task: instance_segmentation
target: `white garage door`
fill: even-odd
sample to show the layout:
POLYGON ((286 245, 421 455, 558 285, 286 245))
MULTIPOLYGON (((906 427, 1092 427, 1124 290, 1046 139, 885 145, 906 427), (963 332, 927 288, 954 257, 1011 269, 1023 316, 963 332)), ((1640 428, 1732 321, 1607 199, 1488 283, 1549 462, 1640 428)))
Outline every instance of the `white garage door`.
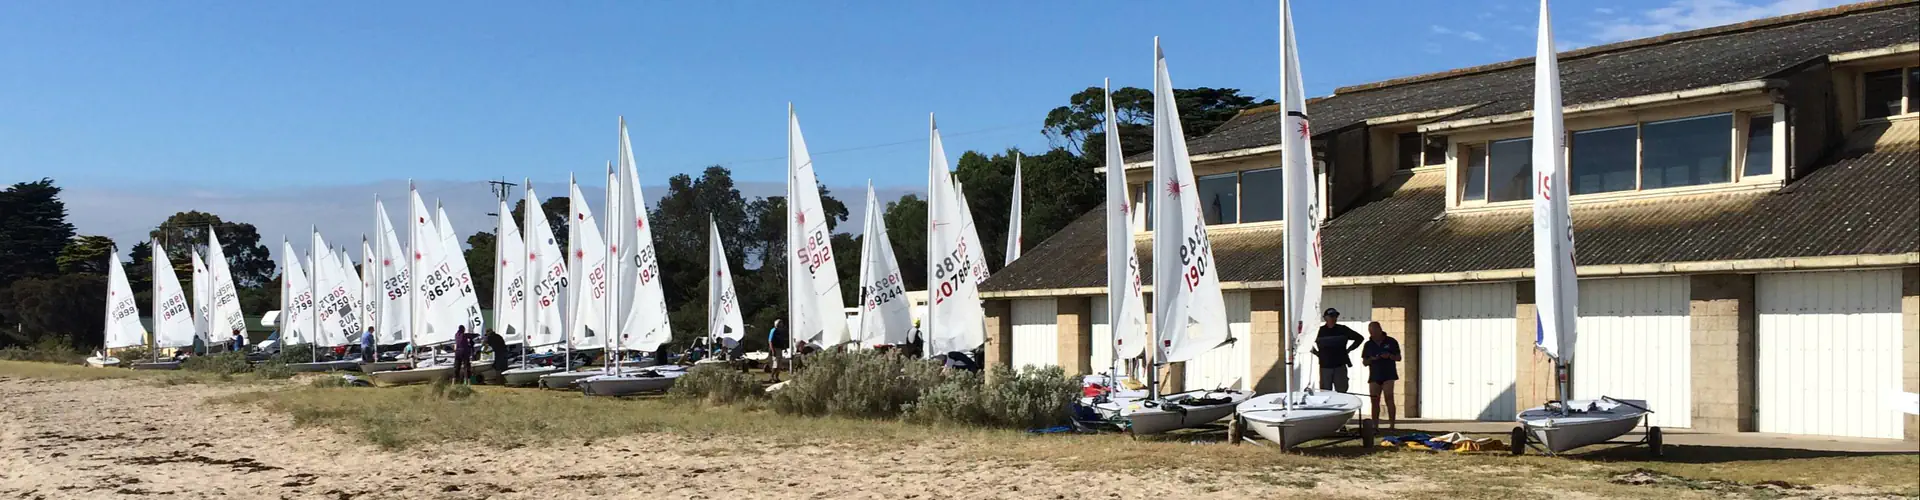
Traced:
POLYGON ((1902 391, 1901 345, 1900 274, 1897 270, 1759 274, 1756 293, 1758 316, 1756 406, 1757 430, 1767 432, 1885 438, 1901 438, 1903 431, 1902 414, 1885 404, 1890 394, 1902 391))
POLYGON ((1092 296, 1091 303, 1090 332, 1092 338, 1091 342, 1090 365, 1093 374, 1107 373, 1112 364, 1111 329, 1109 325, 1109 314, 1106 296, 1092 296))
POLYGON ((1501 421, 1513 419, 1515 412, 1516 352, 1515 283, 1429 286, 1421 288, 1421 373, 1419 379, 1422 416, 1427 418, 1501 421))
POLYGON ((1691 427, 1691 328, 1688 279, 1683 277, 1630 279, 1592 279, 1579 281, 1576 357, 1573 367, 1574 398, 1614 397, 1647 400, 1655 412, 1650 418, 1652 425, 1668 427, 1691 427))
POLYGON ((1249 374, 1249 362, 1251 354, 1251 297, 1249 293, 1237 292, 1223 294, 1231 336, 1238 341, 1230 345, 1218 347, 1186 362, 1186 378, 1184 388, 1188 390, 1200 389, 1231 388, 1248 389, 1254 384, 1249 374))
POLYGON ((1056 299, 1022 299, 1013 301, 1013 345, 1012 366, 1017 369, 1024 366, 1045 366, 1058 364, 1057 319, 1056 299))
MULTIPOLYGON (((1368 334, 1368 324, 1371 320, 1372 301, 1370 288, 1330 288, 1323 291, 1321 309, 1334 308, 1341 312, 1340 324, 1349 327, 1364 337, 1368 334)), ((1320 378, 1318 358, 1310 353, 1320 322, 1319 318, 1310 318, 1307 323, 1303 340, 1309 345, 1303 352, 1309 353, 1296 360, 1305 366, 1303 372, 1313 386, 1318 387, 1320 378)), ((1369 388, 1367 384, 1368 368, 1360 363, 1360 350, 1349 352, 1348 393, 1369 394, 1369 388)), ((1363 412, 1371 408, 1363 405, 1363 412)))

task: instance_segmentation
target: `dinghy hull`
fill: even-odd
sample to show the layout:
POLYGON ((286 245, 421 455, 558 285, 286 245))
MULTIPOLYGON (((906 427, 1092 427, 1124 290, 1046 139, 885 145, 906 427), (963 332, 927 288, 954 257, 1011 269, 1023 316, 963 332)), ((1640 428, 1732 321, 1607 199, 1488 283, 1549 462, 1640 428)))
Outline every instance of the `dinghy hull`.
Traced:
POLYGON ((131 368, 137 370, 177 370, 181 369, 181 363, 177 361, 154 361, 152 362, 144 362, 134 363, 131 368))
POLYGON ((576 384, 579 380, 594 376, 607 375, 606 371, 597 368, 589 370, 580 370, 552 373, 538 377, 540 386, 547 389, 562 390, 576 389, 576 384))
POLYGON ((647 393, 656 393, 668 391, 684 372, 664 370, 650 373, 625 373, 617 375, 603 375, 581 379, 576 383, 586 395, 616 397, 647 393))
POLYGON ((1295 392, 1267 394, 1250 399, 1237 406, 1236 413, 1245 422, 1248 429, 1267 441, 1278 444, 1284 449, 1289 449, 1306 442, 1331 436, 1342 429, 1358 411, 1361 405, 1360 397, 1351 394, 1332 392, 1295 392))
POLYGON ((119 358, 109 357, 99 357, 90 357, 86 359, 86 365, 94 367, 101 367, 118 366, 120 362, 119 358))
POLYGON ((382 362, 362 363, 358 364, 361 372, 370 374, 380 372, 398 370, 403 370, 411 368, 411 363, 404 361, 380 361, 382 362))
POLYGON ((1136 435, 1151 435, 1209 424, 1233 414, 1237 405, 1247 400, 1252 394, 1247 391, 1198 391, 1165 396, 1158 401, 1136 400, 1126 402, 1118 409, 1118 416, 1128 422, 1129 430, 1136 435), (1202 404, 1186 403, 1201 398, 1222 400, 1216 403, 1202 404))
POLYGON ((516 368, 505 371, 501 375, 505 385, 513 387, 527 387, 539 385, 541 377, 551 374, 561 373, 560 369, 556 367, 534 367, 532 368, 516 368))
POLYGON ((1641 423, 1649 408, 1646 401, 1604 398, 1600 400, 1575 400, 1568 403, 1569 408, 1592 410, 1569 412, 1543 407, 1537 407, 1521 412, 1517 419, 1530 439, 1552 453, 1557 454, 1589 445, 1607 442, 1630 432, 1641 423))
POLYGON ((287 365, 292 371, 300 373, 305 373, 335 371, 350 371, 359 369, 359 362, 348 360, 340 361, 328 361, 304 363, 295 363, 287 365))
POLYGON ((443 365, 401 370, 393 370, 374 373, 370 375, 376 382, 382 385, 407 385, 431 382, 436 379, 451 377, 453 366, 443 365))

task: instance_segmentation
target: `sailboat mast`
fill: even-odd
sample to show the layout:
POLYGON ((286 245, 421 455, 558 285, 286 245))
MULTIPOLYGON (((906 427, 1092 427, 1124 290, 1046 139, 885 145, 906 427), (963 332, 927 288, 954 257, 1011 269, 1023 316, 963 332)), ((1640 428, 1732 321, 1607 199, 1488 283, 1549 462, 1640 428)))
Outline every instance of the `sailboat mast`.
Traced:
MULTIPOLYGON (((785 248, 787 255, 782 257, 787 260, 787 283, 789 342, 789 358, 797 357, 798 329, 800 324, 797 320, 800 303, 797 299, 796 285, 800 263, 790 258, 795 255, 797 230, 794 219, 795 201, 793 143, 792 125, 794 115, 793 106, 790 101, 788 105, 787 150, 787 183, 785 205, 785 225, 787 229, 785 239, 785 248)), ((790 360, 789 369, 793 366, 790 360)))
MULTIPOLYGON (((609 332, 607 341, 615 343, 612 348, 617 355, 624 359, 625 334, 618 325, 618 295, 619 283, 624 277, 620 276, 617 248, 621 243, 619 232, 621 225, 619 191, 620 174, 611 161, 607 163, 608 182, 606 189, 606 219, 603 223, 608 237, 608 244, 601 250, 606 252, 606 291, 605 323, 609 332)), ((612 365, 612 372, 618 374, 621 370, 621 364, 617 362, 612 365)), ((624 127, 624 118, 620 120, 624 127)))
MULTIPOLYGON (((538 259, 534 257, 529 259, 522 272, 521 303, 522 325, 528 330, 521 333, 521 368, 530 368, 527 358, 534 332, 540 332, 537 316, 534 312, 533 299, 537 297, 536 285, 532 280, 534 270, 541 265, 538 259)), ((530 178, 522 178, 525 189, 522 204, 522 232, 523 248, 531 256, 537 256, 530 216, 533 202, 533 194, 530 178)), ((517 255, 510 258, 518 259, 517 255)))
POLYGON ((921 333, 922 356, 930 360, 933 356, 933 345, 934 331, 938 323, 935 318, 937 308, 935 305, 938 288, 934 282, 935 276, 934 270, 939 258, 936 252, 937 244, 936 240, 935 211, 938 206, 937 199, 940 184, 936 175, 944 175, 945 171, 936 171, 935 165, 939 165, 939 159, 934 157, 936 153, 934 140, 937 129, 935 115, 929 112, 929 185, 927 205, 926 244, 927 263, 924 280, 928 303, 921 333))
POLYGON ((310 323, 312 327, 312 332, 309 344, 310 358, 311 362, 317 362, 318 342, 321 336, 320 332, 317 307, 319 302, 318 289, 319 278, 321 273, 318 263, 313 254, 314 250, 312 243, 317 242, 317 228, 314 228, 316 237, 310 240, 310 248, 307 254, 307 262, 308 268, 313 270, 312 275, 308 281, 310 296, 313 297, 315 307, 310 317, 310 323))
MULTIPOLYGON (((416 359, 420 349, 416 336, 422 327, 419 322, 422 307, 418 300, 419 292, 417 284, 418 278, 417 264, 420 259, 408 255, 408 290, 407 295, 409 303, 408 312, 408 327, 409 345, 414 350, 412 362, 416 359)), ((415 210, 417 196, 415 184, 410 179, 409 184, 410 193, 408 202, 409 212, 408 224, 409 228, 409 243, 414 255, 421 255, 422 249, 419 232, 419 215, 415 210)))
POLYGON ((158 340, 160 321, 160 298, 158 270, 158 258, 164 247, 164 229, 163 236, 152 240, 149 265, 151 288, 150 294, 151 320, 153 327, 149 329, 149 335, 150 351, 153 362, 158 362, 158 340))

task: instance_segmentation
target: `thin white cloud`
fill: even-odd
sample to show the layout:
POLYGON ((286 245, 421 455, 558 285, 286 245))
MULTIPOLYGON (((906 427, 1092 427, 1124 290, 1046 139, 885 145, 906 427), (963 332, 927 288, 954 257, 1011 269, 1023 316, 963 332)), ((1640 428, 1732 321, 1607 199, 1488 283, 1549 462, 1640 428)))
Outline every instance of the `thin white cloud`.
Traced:
POLYGON ((1611 8, 1595 8, 1593 12, 1604 15, 1613 15, 1616 11, 1611 8))
POLYGON ((1431 54, 1438 54, 1442 53, 1442 49, 1440 45, 1436 43, 1429 42, 1422 44, 1422 51, 1431 54))
POLYGON ((1437 34, 1448 35, 1453 34, 1453 30, 1447 28, 1442 26, 1436 25, 1431 25, 1430 29, 1432 33, 1437 34))
POLYGON ((1463 31, 1458 35, 1467 40, 1476 42, 1485 40, 1484 37, 1476 32, 1470 31, 1463 31))
POLYGON ((1465 40, 1476 42, 1484 41, 1485 37, 1474 31, 1460 30, 1456 30, 1438 25, 1430 25, 1430 30, 1433 34, 1449 36, 1456 36, 1465 40))
POLYGON ((1606 43, 1661 35, 1669 33, 1712 27, 1842 5, 1850 0, 1758 0, 1747 2, 1735 0, 1676 0, 1666 6, 1641 12, 1636 16, 1619 17, 1594 23, 1595 43, 1606 43))

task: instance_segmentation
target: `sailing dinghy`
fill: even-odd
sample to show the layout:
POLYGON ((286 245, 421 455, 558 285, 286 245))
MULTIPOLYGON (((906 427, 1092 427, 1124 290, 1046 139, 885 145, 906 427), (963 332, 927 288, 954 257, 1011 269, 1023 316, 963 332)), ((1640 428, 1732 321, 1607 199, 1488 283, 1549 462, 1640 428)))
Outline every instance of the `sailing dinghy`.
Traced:
MULTIPOLYGON (((1586 446, 1608 442, 1638 427, 1652 410, 1645 400, 1604 397, 1569 401, 1566 376, 1571 370, 1576 345, 1577 295, 1573 236, 1571 228, 1564 150, 1565 136, 1558 71, 1547 0, 1541 0, 1536 57, 1532 145, 1535 192, 1533 196, 1533 224, 1537 318, 1536 346, 1554 361, 1558 399, 1521 412, 1516 418, 1521 425, 1512 430, 1512 453, 1518 455, 1531 445, 1551 455, 1586 446)), ((1662 435, 1659 427, 1650 427, 1642 441, 1656 458, 1662 454, 1662 435)))
MULTIPOLYGON (((1100 394, 1081 398, 1080 405, 1095 410, 1103 419, 1111 421, 1118 417, 1118 409, 1150 395, 1148 390, 1126 390, 1120 382, 1124 364, 1142 356, 1147 344, 1145 314, 1138 261, 1135 251, 1120 138, 1119 134, 1109 134, 1105 146, 1106 206, 1105 204, 1108 320, 1111 330, 1110 346, 1112 355, 1107 376, 1088 380, 1105 388, 1100 394)), ((1104 130, 1118 130, 1109 83, 1104 89, 1104 130)))
MULTIPOLYGON (((1286 108, 1282 127, 1283 191, 1287 272, 1284 290, 1292 327, 1285 337, 1287 343, 1288 391, 1257 396, 1237 406, 1237 414, 1248 429, 1285 450, 1306 442, 1334 435, 1358 412, 1362 402, 1358 395, 1331 391, 1315 391, 1305 385, 1305 370, 1293 361, 1305 354, 1312 341, 1305 338, 1307 319, 1320 315, 1322 265, 1318 251, 1320 244, 1319 223, 1322 219, 1317 200, 1312 162, 1309 127, 1288 0, 1281 0, 1282 105, 1286 108)), ((1372 442, 1371 429, 1362 422, 1360 437, 1364 447, 1372 442)))
POLYGON ((1250 398, 1251 392, 1230 387, 1212 388, 1160 396, 1152 372, 1170 362, 1191 362, 1205 352, 1235 342, 1228 328, 1225 307, 1199 199, 1194 193, 1195 182, 1165 59, 1155 38, 1154 201, 1154 312, 1156 346, 1148 350, 1151 363, 1148 399, 1112 401, 1098 405, 1124 422, 1134 435, 1148 435, 1209 424, 1233 414, 1236 406, 1250 398))
MULTIPOLYGON (((446 255, 434 216, 429 214, 415 186, 410 183, 409 204, 409 246, 412 250, 406 274, 408 290, 417 290, 422 293, 408 293, 408 331, 413 352, 408 360, 410 368, 375 372, 369 375, 378 383, 385 385, 402 385, 422 383, 452 376, 453 366, 450 359, 442 359, 432 346, 452 342, 455 328, 466 323, 465 311, 455 311, 453 305, 458 292, 452 265, 447 261, 456 260, 464 269, 464 257, 458 254, 446 255), (440 289, 442 293, 429 294, 423 285, 440 289), (422 279, 422 272, 431 273, 422 279)), ((465 291, 471 295, 469 283, 465 291)))
MULTIPOLYGON (((645 199, 637 180, 637 171, 625 122, 620 119, 619 168, 609 170, 609 187, 607 232, 613 245, 607 248, 614 269, 607 310, 609 330, 619 332, 618 351, 630 350, 656 354, 671 337, 669 319, 650 227, 646 220, 645 199)), ((672 387, 685 370, 675 366, 661 365, 629 372, 625 363, 617 362, 607 367, 607 374, 582 379, 576 383, 585 394, 595 396, 624 396, 642 393, 663 392, 672 387)), ((635 361, 657 359, 657 356, 643 356, 635 361)))
MULTIPOLYGON (((529 180, 523 202, 523 225, 526 229, 524 250, 528 264, 525 268, 530 286, 524 287, 526 313, 527 333, 522 335, 523 351, 566 343, 567 331, 561 320, 561 303, 568 277, 568 268, 538 197, 529 180)), ((529 365, 524 362, 532 357, 523 354, 523 365, 503 372, 502 377, 506 385, 519 387, 539 385, 543 377, 570 370, 573 359, 570 351, 562 356, 560 365, 529 365)))
POLYGON ((568 281, 579 286, 569 286, 572 297, 568 304, 572 318, 569 325, 568 340, 568 352, 597 350, 602 352, 602 368, 573 367, 568 360, 571 370, 539 376, 540 386, 551 389, 574 389, 579 380, 606 374, 605 365, 617 363, 613 350, 617 346, 608 344, 605 333, 611 331, 607 323, 606 305, 608 264, 607 246, 601 235, 599 224, 577 183, 570 178, 569 255, 572 260, 569 268, 575 275, 568 281))
POLYGON ((122 361, 109 354, 110 350, 136 346, 144 344, 147 332, 140 322, 137 301, 131 290, 123 265, 119 260, 117 252, 109 252, 109 290, 103 335, 104 350, 86 359, 87 365, 97 367, 118 366, 122 361))
MULTIPOLYGON (((368 268, 374 276, 376 294, 380 297, 371 302, 376 309, 371 324, 376 327, 376 346, 406 343, 410 335, 409 319, 411 315, 411 265, 396 265, 402 259, 406 258, 382 201, 376 198, 376 219, 373 248, 378 259, 369 259, 368 268)), ((404 357, 392 360, 370 359, 363 354, 360 370, 367 374, 412 368, 412 360, 404 357)))
POLYGON ((152 251, 151 255, 152 281, 154 288, 152 300, 153 322, 153 352, 155 357, 152 361, 134 363, 131 367, 138 370, 179 370, 181 362, 170 359, 163 360, 157 357, 160 348, 184 348, 192 346, 197 335, 190 305, 165 250, 164 243, 155 239, 151 245, 152 251))

